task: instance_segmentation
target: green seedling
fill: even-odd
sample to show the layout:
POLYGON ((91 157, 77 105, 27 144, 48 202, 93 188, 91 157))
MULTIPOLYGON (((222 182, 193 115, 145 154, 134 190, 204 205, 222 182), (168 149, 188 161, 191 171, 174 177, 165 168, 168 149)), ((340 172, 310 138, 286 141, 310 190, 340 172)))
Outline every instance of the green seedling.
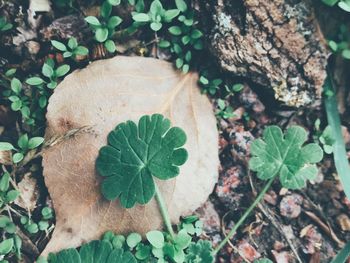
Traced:
POLYGON ((66 58, 73 57, 71 58, 75 59, 79 56, 84 56, 88 55, 89 51, 86 47, 79 45, 78 44, 77 39, 73 37, 69 39, 67 45, 64 44, 64 43, 54 40, 51 41, 52 46, 58 50, 63 52, 63 57, 66 58))
POLYGON ((137 11, 132 13, 132 17, 134 21, 135 25, 135 27, 138 27, 142 25, 149 24, 150 28, 154 31, 156 32, 160 30, 163 26, 164 23, 168 23, 172 22, 173 19, 179 15, 180 11, 180 10, 176 9, 173 9, 165 10, 162 4, 159 0, 153 0, 150 6, 150 8, 148 12, 137 12, 137 11))
POLYGON ((218 110, 216 112, 216 116, 220 118, 227 119, 234 117, 235 117, 235 113, 233 112, 233 108, 231 106, 227 106, 226 102, 224 100, 220 99, 218 99, 217 102, 218 110))
POLYGON ((220 90, 220 86, 223 82, 223 80, 219 78, 215 79, 209 79, 206 75, 208 74, 204 73, 200 76, 199 81, 204 93, 208 93, 211 95, 215 95, 218 90, 220 90))
POLYGON ((14 164, 16 164, 22 161, 27 153, 32 150, 36 149, 38 147, 44 142, 44 138, 40 137, 37 137, 29 138, 27 134, 23 134, 18 140, 17 143, 18 147, 13 147, 15 146, 10 143, 6 142, 0 142, 0 151, 12 151, 13 155, 12 156, 12 160, 14 164))
POLYGON ((330 126, 327 126, 324 130, 319 138, 320 143, 321 142, 323 149, 325 153, 329 154, 333 153, 333 145, 335 141, 334 137, 332 135, 332 131, 330 126))
POLYGON ((4 32, 9 30, 13 28, 13 25, 10 23, 8 23, 5 17, 0 17, 0 32, 4 32))
POLYGON ((95 34, 95 40, 100 43, 103 43, 108 52, 113 53, 116 51, 116 47, 113 38, 117 25, 118 26, 121 24, 122 20, 119 16, 111 16, 112 6, 111 2, 115 3, 116 6, 120 1, 109 0, 104 2, 101 8, 100 19, 93 16, 89 16, 85 18, 86 22, 90 25, 95 34))

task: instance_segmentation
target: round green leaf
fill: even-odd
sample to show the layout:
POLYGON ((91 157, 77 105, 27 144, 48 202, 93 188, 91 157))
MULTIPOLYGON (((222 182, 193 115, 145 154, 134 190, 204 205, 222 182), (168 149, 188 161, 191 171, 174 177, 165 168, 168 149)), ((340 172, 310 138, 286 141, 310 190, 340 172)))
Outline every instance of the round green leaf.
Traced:
POLYGON ((15 233, 17 229, 16 230, 16 226, 13 222, 9 222, 4 229, 7 233, 12 234, 14 234, 15 233))
POLYGON ((13 150, 14 148, 14 147, 11 143, 5 142, 0 142, 0 151, 4 151, 13 150))
POLYGON ((168 31, 173 35, 177 36, 181 35, 182 31, 180 27, 178 26, 173 26, 169 28, 168 31))
POLYGON ((63 57, 66 58, 70 57, 74 54, 72 53, 73 52, 67 51, 63 53, 63 57))
POLYGON ((11 237, 10 239, 6 239, 1 242, 0 245, 0 255, 5 255, 9 253, 12 249, 14 244, 14 241, 11 237))
POLYGON ((18 163, 23 160, 24 156, 22 153, 15 153, 12 158, 13 158, 13 163, 16 163, 14 164, 18 163))
POLYGON ((70 66, 66 64, 60 66, 56 69, 55 73, 56 71, 56 76, 59 77, 61 77, 65 75, 69 72, 70 68, 70 66))
POLYGON ((107 18, 110 16, 112 9, 112 5, 107 1, 103 2, 103 3, 100 10, 101 16, 106 19, 107 18))
POLYGON ((192 239, 190 235, 188 235, 186 230, 184 229, 183 229, 179 231, 179 232, 176 236, 174 240, 175 245, 178 250, 182 250, 186 248, 190 245, 192 239))
POLYGON ((75 37, 71 37, 68 42, 68 46, 71 50, 75 50, 73 49, 77 48, 78 44, 77 39, 75 37))
POLYGON ((42 68, 42 74, 47 77, 50 78, 53 76, 54 72, 53 68, 51 66, 46 63, 45 62, 42 68))
POLYGON ((194 30, 193 30, 191 34, 191 38, 196 39, 197 39, 203 36, 203 34, 200 30, 196 29, 194 30))
POLYGON ((12 91, 16 93, 17 94, 19 94, 22 88, 22 84, 20 80, 16 78, 13 78, 11 81, 11 87, 12 91))
POLYGON ((22 101, 20 100, 18 100, 11 103, 11 109, 14 111, 18 111, 20 110, 22 106, 22 101))
POLYGON ((136 233, 132 233, 128 235, 126 241, 127 245, 131 248, 134 248, 135 247, 141 242, 142 238, 140 234, 136 233))
POLYGON ((5 228, 10 222, 11 224, 11 219, 7 216, 4 215, 0 215, 0 228, 5 228))
POLYGON ((119 5, 121 2, 121 0, 108 0, 108 3, 114 6, 119 5))
POLYGON ((44 138, 42 137, 34 137, 30 139, 28 143, 28 147, 29 149, 33 149, 36 148, 44 142, 44 138))
POLYGON ((107 25, 108 28, 113 29, 119 25, 120 23, 121 25, 122 19, 119 17, 117 16, 113 16, 109 18, 107 25))
POLYGON ((139 22, 149 22, 150 20, 150 18, 148 14, 142 13, 137 13, 132 16, 132 17, 134 21, 139 22))
POLYGON ((346 49, 342 51, 342 54, 343 58, 348 59, 350 59, 350 49, 346 49))
POLYGON ((20 136, 20 138, 19 138, 17 143, 18 145, 22 150, 26 150, 28 147, 28 135, 26 134, 22 134, 24 135, 20 136))
POLYGON ((61 42, 55 40, 51 40, 51 44, 57 49, 61 51, 67 51, 67 49, 65 45, 66 44, 64 44, 61 42))
POLYGON ((104 28, 98 28, 95 33, 95 37, 97 41, 102 43, 103 42, 107 39, 108 35, 108 29, 104 28))
POLYGON ((97 18, 93 16, 89 16, 85 18, 85 21, 90 24, 94 26, 100 26, 101 24, 97 18))
POLYGON ((162 248, 164 245, 164 236, 162 232, 161 231, 153 230, 155 231, 151 231, 146 234, 147 239, 153 247, 158 248, 162 248))
POLYGON ((185 1, 183 0, 175 0, 176 7, 182 12, 185 12, 187 9, 187 5, 185 1))
POLYGON ((20 194, 20 192, 16 190, 11 190, 7 192, 6 195, 6 200, 9 204, 10 203, 17 199, 17 198, 20 194))
POLYGON ((47 84, 47 87, 50 89, 55 89, 57 85, 57 82, 55 81, 51 81, 51 82, 47 84))
POLYGON ((150 25, 150 26, 152 30, 157 32, 158 31, 162 28, 162 24, 159 22, 152 22, 150 25))
POLYGON ((114 236, 112 240, 112 244, 114 248, 123 248, 124 245, 126 241, 126 238, 122 235, 118 235, 114 236))
POLYGON ((44 83, 44 80, 39 77, 30 77, 32 78, 28 78, 26 81, 27 84, 29 85, 36 86, 40 85, 44 83))
POLYGON ((338 6, 342 9, 347 12, 350 12, 350 3, 347 1, 341 0, 343 1, 338 2, 338 6))
MULTIPOLYGON (((128 208, 133 207, 135 203, 146 204, 153 197, 155 190, 153 175, 163 180, 175 177, 179 174, 179 167, 173 162, 177 162, 180 157, 176 156, 175 161, 173 155, 174 151, 181 148, 186 142, 186 136, 183 130, 177 127, 170 128, 170 121, 159 114, 141 117, 137 126, 134 122, 130 121, 119 124, 108 136, 108 145, 101 148, 99 155, 96 161, 96 166, 97 170, 101 175, 106 177, 102 183, 102 194, 109 200, 113 200, 119 197, 123 207, 128 208), (132 182, 132 187, 129 186, 132 182)), ((188 155, 185 150, 181 154, 188 155)))
POLYGON ((159 47, 162 48, 166 48, 170 46, 170 42, 165 40, 161 40, 159 43, 159 47))
POLYGON ((8 190, 9 186, 10 178, 10 174, 7 172, 5 172, 2 176, 0 180, 0 191, 4 192, 8 190))
POLYGON ((86 55, 90 52, 89 51, 86 47, 82 46, 78 46, 74 51, 74 54, 77 55, 85 56, 86 55))
POLYGON ((113 53, 116 51, 116 47, 114 41, 110 40, 107 40, 104 44, 104 45, 106 48, 108 52, 113 53))
POLYGON ((27 231, 31 234, 34 234, 38 232, 39 230, 39 228, 37 224, 35 223, 31 223, 26 226, 27 231))
POLYGON ((163 18, 164 16, 164 21, 169 23, 170 22, 177 16, 179 15, 180 11, 181 10, 175 9, 169 9, 171 10, 166 10, 164 13, 163 18))

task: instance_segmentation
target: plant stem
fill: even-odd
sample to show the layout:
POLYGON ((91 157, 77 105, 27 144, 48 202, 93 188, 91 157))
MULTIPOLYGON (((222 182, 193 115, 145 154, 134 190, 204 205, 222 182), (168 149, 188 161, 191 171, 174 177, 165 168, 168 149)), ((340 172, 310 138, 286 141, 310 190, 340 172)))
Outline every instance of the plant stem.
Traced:
POLYGON ((155 197, 157 202, 166 227, 168 231, 172 238, 175 238, 175 234, 173 230, 167 207, 165 203, 161 193, 156 183, 155 184, 155 197))
POLYGON ((225 244, 233 237, 237 230, 242 224, 250 214, 253 210, 258 204, 261 201, 265 194, 271 186, 275 178, 276 177, 272 177, 267 183, 259 194, 251 205, 246 211, 243 215, 230 231, 228 234, 213 251, 213 255, 216 255, 225 244))

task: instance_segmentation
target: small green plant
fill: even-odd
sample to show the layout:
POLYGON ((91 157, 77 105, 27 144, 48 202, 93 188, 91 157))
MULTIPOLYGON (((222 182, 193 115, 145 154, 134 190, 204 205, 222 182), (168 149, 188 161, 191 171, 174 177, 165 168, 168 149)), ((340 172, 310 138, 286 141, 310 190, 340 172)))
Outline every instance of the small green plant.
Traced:
POLYGON ((164 49, 168 49, 173 54, 175 62, 175 66, 180 69, 186 74, 193 66, 193 56, 196 51, 201 50, 203 46, 202 38, 203 34, 196 26, 198 22, 194 18, 194 12, 188 8, 187 4, 182 0, 176 2, 176 6, 179 11, 181 11, 180 15, 178 16, 177 23, 171 23, 175 25, 173 25, 168 28, 169 36, 164 36, 159 42, 159 47, 164 49))
POLYGON ((320 143, 321 142, 323 149, 325 153, 329 154, 333 153, 333 145, 335 141, 334 137, 332 135, 331 127, 329 126, 327 126, 322 133, 319 138, 320 143))
POLYGON ((49 220, 53 218, 53 214, 52 209, 48 207, 44 207, 41 211, 41 217, 40 221, 36 223, 32 219, 27 216, 22 216, 20 220, 21 223, 28 232, 28 233, 33 234, 35 234, 39 232, 40 231, 48 231, 46 230, 50 227, 49 220))
MULTIPOLYGON (((2 174, 0 181, 0 209, 10 204, 18 198, 20 194, 20 192, 12 187, 10 185, 11 178, 9 173, 7 172, 6 172, 2 174)), ((13 225, 9 225, 5 224, 7 225, 2 227, 2 228, 6 227, 7 230, 13 229, 13 225)))
POLYGON ((199 79, 199 82, 201 86, 204 93, 208 93, 211 95, 215 95, 220 88, 220 84, 221 86, 223 84, 223 80, 221 78, 211 79, 208 77, 208 73, 206 71, 202 73, 199 79))
POLYGON ((350 33, 348 27, 344 24, 343 24, 339 27, 339 31, 336 37, 332 40, 328 40, 328 44, 330 48, 334 54, 341 54, 341 56, 345 59, 350 59, 350 33))
POLYGON ((142 11, 136 11, 132 13, 132 17, 134 21, 134 27, 138 27, 142 25, 149 24, 151 29, 156 32, 160 30, 163 26, 164 23, 168 23, 172 22, 173 19, 179 15, 180 11, 181 10, 175 9, 173 9, 165 10, 160 0, 153 0, 151 4, 148 12, 142 11))
POLYGON ((216 116, 220 118, 227 119, 234 117, 235 115, 232 107, 227 105, 227 101, 226 103, 225 100, 219 99, 217 100, 217 104, 218 110, 216 112, 216 116))
POLYGON ((0 151, 11 151, 13 152, 12 159, 13 163, 16 164, 22 161, 25 156, 30 150, 34 150, 42 144, 44 140, 45 139, 41 137, 37 137, 29 138, 27 134, 23 134, 18 140, 17 144, 18 146, 17 148, 12 145, 11 143, 5 142, 0 142, 0 151))
POLYGON ((41 78, 37 77, 33 77, 26 80, 26 84, 33 86, 39 86, 43 84, 45 84, 47 88, 51 89, 55 89, 58 83, 58 79, 65 76, 69 71, 70 70, 70 66, 66 64, 61 65, 56 68, 55 67, 55 62, 51 59, 47 59, 42 68, 42 75, 48 79, 47 81, 41 78))
POLYGON ((113 36, 115 32, 116 27, 122 23, 122 19, 118 16, 111 16, 112 8, 112 4, 117 5, 121 2, 119 1, 108 0, 110 1, 105 1, 101 7, 100 19, 93 16, 89 16, 84 19, 89 23, 95 34, 95 40, 99 42, 99 43, 103 43, 108 52, 113 53, 117 50, 113 40, 113 36))
POLYGON ((9 30, 13 28, 13 25, 10 23, 8 23, 5 17, 0 17, 0 32, 4 32, 9 30))
POLYGON ((266 180, 279 176, 282 186, 289 189, 299 189, 306 186, 306 180, 311 180, 315 179, 318 170, 315 164, 323 158, 323 152, 318 144, 312 143, 306 145, 302 147, 307 138, 307 133, 303 128, 296 126, 287 129, 285 136, 278 126, 270 126, 264 130, 263 139, 258 139, 253 142, 251 146, 251 152, 253 156, 249 163, 250 169, 257 172, 258 179, 266 180))
POLYGON ((24 122, 29 125, 34 126, 36 120, 40 121, 44 120, 44 116, 48 98, 52 94, 51 90, 57 86, 59 79, 65 76, 70 71, 70 65, 65 64, 55 68, 55 62, 51 59, 47 59, 42 68, 43 77, 34 76, 28 78, 23 82, 14 76, 17 70, 11 69, 4 74, 7 80, 2 83, 7 89, 2 94, 10 101, 12 110, 21 113, 24 122), (33 89, 29 86, 35 87, 33 89))
POLYGON ((77 39, 73 37, 69 39, 67 45, 64 44, 64 43, 54 40, 51 41, 51 44, 58 50, 63 52, 63 57, 66 58, 73 57, 71 58, 76 59, 78 55, 79 56, 84 56, 88 55, 89 51, 86 47, 79 45, 78 44, 77 39))
POLYGON ((300 189, 306 185, 306 180, 311 180, 315 178, 317 174, 317 169, 315 164, 323 159, 323 152, 320 146, 314 143, 304 144, 307 138, 307 134, 305 130, 298 126, 293 126, 287 129, 284 135, 279 126, 268 126, 263 133, 263 139, 256 139, 251 145, 251 151, 252 157, 249 162, 250 169, 257 172, 258 178, 268 181, 254 201, 241 217, 221 243, 214 249, 213 254, 217 254, 224 245, 231 239, 238 229, 247 218, 253 210, 263 198, 265 194, 270 188, 275 179, 279 176, 279 180, 283 187, 291 189, 300 189))
MULTIPOLYGON (((12 219, 9 211, 9 216, 1 214, 0 217, 0 229, 2 232, 3 240, 0 244, 0 258, 1 262, 8 262, 3 260, 4 256, 8 256, 12 253, 15 253, 18 259, 22 258, 20 253, 22 242, 18 235, 16 234, 17 228, 12 219)), ((11 183, 11 178, 10 173, 6 172, 1 175, 0 180, 0 210, 3 211, 5 210, 8 211, 10 210, 10 205, 20 196, 20 192, 12 187, 10 181, 11 183)))

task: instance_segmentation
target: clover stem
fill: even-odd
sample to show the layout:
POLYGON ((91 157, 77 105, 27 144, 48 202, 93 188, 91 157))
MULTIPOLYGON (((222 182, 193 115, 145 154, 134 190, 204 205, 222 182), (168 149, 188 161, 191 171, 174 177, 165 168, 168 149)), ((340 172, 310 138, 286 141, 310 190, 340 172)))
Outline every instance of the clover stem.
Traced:
POLYGON ((261 201, 265 194, 271 186, 276 176, 269 180, 262 190, 251 205, 245 212, 243 215, 230 231, 228 234, 213 251, 213 255, 216 255, 220 250, 235 234, 237 230, 242 224, 250 214, 253 210, 259 203, 261 201))
POLYGON ((157 202, 166 227, 168 231, 172 238, 175 238, 175 234, 173 230, 167 207, 160 191, 156 183, 155 184, 155 197, 157 202))

